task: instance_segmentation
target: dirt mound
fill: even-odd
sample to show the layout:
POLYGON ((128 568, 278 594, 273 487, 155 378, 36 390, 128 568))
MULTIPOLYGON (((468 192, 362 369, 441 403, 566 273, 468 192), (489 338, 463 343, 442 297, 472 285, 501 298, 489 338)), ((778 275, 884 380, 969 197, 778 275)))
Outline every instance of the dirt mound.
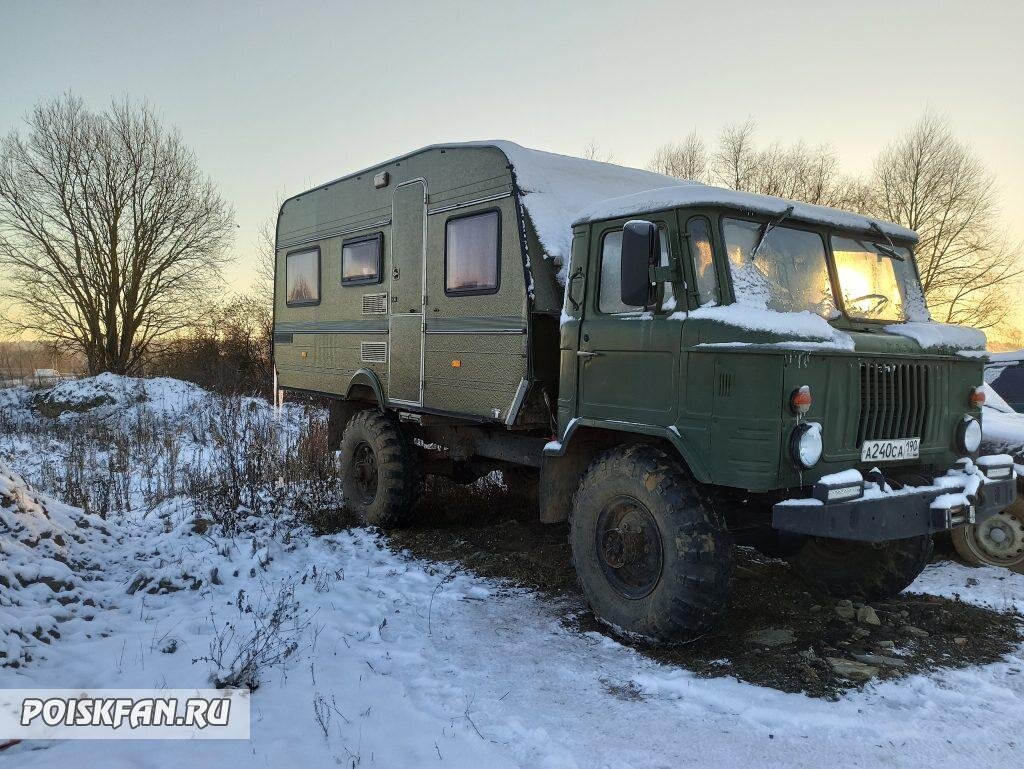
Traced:
MULTIPOLYGON (((705 677, 727 676, 788 692, 804 692, 815 697, 833 697, 872 680, 883 680, 943 668, 958 668, 994 662, 1020 645, 1022 624, 1019 615, 978 607, 957 599, 907 593, 889 601, 865 605, 812 594, 783 561, 764 558, 751 549, 739 548, 729 611, 717 631, 678 647, 649 649, 625 638, 616 639, 654 659, 686 668, 705 677)), ((566 525, 548 526, 539 523, 530 501, 493 487, 463 489, 439 481, 422 503, 419 524, 386 536, 391 548, 405 549, 417 557, 458 562, 479 575, 506 579, 518 585, 566 598, 580 607, 576 614, 566 619, 584 630, 613 635, 586 610, 571 566, 566 525)), ((970 577, 964 583, 965 594, 972 588, 970 577)))
POLYGON ((39 644, 48 644, 61 636, 60 624, 76 618, 91 619, 99 600, 88 588, 88 574, 102 572, 102 553, 109 547, 112 536, 107 522, 33 491, 22 479, 0 462, 0 666, 16 667, 31 661, 39 644))

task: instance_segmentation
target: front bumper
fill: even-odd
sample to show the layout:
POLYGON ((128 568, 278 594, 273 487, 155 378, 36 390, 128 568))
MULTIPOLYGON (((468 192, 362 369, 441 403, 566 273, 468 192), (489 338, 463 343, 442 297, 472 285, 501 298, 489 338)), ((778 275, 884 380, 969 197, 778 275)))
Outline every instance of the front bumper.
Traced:
POLYGON ((983 470, 968 462, 936 479, 934 485, 922 487, 907 487, 898 491, 882 491, 877 484, 866 483, 861 497, 844 501, 830 501, 827 486, 816 485, 812 498, 787 500, 774 506, 772 524, 775 529, 792 533, 847 540, 881 542, 930 534, 984 521, 1012 504, 1017 497, 1017 480, 1012 471, 1007 478, 990 479, 991 465, 983 470))

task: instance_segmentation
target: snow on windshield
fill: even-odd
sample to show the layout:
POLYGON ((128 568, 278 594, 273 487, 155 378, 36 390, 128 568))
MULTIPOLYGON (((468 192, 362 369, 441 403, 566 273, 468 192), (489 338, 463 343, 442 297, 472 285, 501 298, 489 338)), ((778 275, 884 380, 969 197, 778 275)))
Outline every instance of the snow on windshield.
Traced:
POLYGON ((765 235, 765 224, 758 222, 726 218, 722 223, 737 303, 755 308, 786 312, 809 311, 826 318, 838 316, 828 275, 824 242, 819 234, 780 226, 770 228, 765 235))

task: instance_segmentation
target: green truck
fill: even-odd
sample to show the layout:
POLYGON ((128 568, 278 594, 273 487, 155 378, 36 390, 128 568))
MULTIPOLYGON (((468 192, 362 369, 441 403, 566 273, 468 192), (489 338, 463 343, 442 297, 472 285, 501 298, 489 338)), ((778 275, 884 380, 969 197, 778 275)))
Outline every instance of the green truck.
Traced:
POLYGON ((594 614, 621 632, 658 641, 677 640, 710 628, 727 604, 734 545, 747 545, 786 559, 816 589, 845 597, 879 598, 900 592, 918 576, 932 553, 932 534, 985 520, 1014 502, 1016 474, 1010 456, 979 457, 984 334, 930 321, 913 257, 916 235, 897 225, 842 211, 691 183, 645 171, 548 153, 498 141, 429 146, 285 200, 277 222, 273 349, 279 389, 330 398, 330 440, 339 452, 346 503, 368 523, 386 528, 408 522, 424 474, 441 474, 466 483, 499 469, 518 482, 537 482, 541 521, 568 524, 574 564, 594 614))

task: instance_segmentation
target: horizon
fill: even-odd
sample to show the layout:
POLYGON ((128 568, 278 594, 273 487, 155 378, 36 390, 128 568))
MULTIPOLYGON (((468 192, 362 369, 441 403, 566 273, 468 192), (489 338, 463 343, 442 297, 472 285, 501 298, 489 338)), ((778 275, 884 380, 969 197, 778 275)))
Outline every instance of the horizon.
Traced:
MULTIPOLYGON (((1004 1, 987 4, 984 14, 912 1, 896 7, 872 0, 851 11, 840 3, 794 3, 786 14, 729 1, 710 9, 647 1, 630 7, 630 18, 651 20, 619 35, 606 23, 616 4, 524 4, 511 13, 447 2, 425 7, 406 2, 370 7, 308 2, 284 7, 262 0, 242 6, 187 3, 132 7, 106 0, 86 5, 68 2, 7 6, 2 39, 9 77, 0 98, 0 131, 21 130, 23 117, 37 102, 71 91, 95 110, 122 96, 150 103, 167 125, 177 127, 201 166, 236 210, 235 261, 224 274, 231 292, 252 288, 261 223, 275 215, 277 200, 433 143, 497 137, 559 154, 580 155, 591 141, 616 164, 644 168, 658 147, 695 131, 712 143, 726 125, 755 120, 758 144, 829 144, 836 150, 845 174, 864 174, 877 153, 930 109, 948 118, 958 138, 967 143, 995 176, 1003 222, 1012 241, 1024 241, 1024 156, 1019 139, 1024 113, 1024 54, 1015 37, 1024 20, 1024 5, 1004 1), (693 33, 718 28, 723 35, 693 33)), ((1024 307, 1016 323, 1024 329, 1024 307)))

